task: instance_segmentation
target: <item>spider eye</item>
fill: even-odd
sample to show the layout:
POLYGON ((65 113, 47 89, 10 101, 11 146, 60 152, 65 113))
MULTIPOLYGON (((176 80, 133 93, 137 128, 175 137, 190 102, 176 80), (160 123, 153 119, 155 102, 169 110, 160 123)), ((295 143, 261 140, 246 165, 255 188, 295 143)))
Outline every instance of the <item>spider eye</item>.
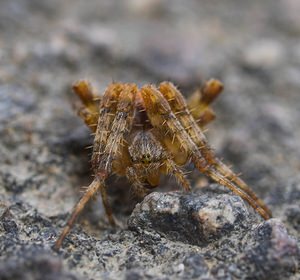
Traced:
POLYGON ((151 156, 148 152, 147 154, 143 154, 142 158, 142 162, 146 164, 152 163, 151 162, 151 156))

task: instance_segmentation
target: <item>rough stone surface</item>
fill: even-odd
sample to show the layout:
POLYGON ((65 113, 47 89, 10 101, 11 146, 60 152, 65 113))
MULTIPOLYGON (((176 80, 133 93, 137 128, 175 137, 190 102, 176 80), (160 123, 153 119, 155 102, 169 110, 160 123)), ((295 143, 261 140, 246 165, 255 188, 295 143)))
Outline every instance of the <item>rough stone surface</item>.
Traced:
POLYGON ((129 228, 136 230, 146 229, 147 230, 153 230, 162 234, 170 239, 201 246, 205 246, 209 243, 231 234, 236 231, 242 232, 248 230, 250 225, 255 222, 254 215, 251 215, 241 198, 230 194, 218 194, 214 191, 196 192, 192 194, 183 194, 179 192, 165 193, 152 193, 141 203, 136 206, 128 222, 129 228))
POLYGON ((251 233, 251 237, 249 239, 251 245, 247 245, 245 249, 244 255, 241 259, 239 265, 243 267, 247 266, 248 268, 246 274, 248 278, 259 279, 284 279, 288 277, 290 272, 295 272, 297 268, 297 263, 299 259, 300 253, 296 240, 288 235, 284 226, 278 220, 272 219, 261 224, 251 233))
POLYGON ((209 1, 135 1, 100 0, 79 1, 2 0, 0 4, 0 279, 236 279, 300 279, 300 211, 300 131, 299 127, 300 103, 299 0, 209 1), (275 219, 265 222, 245 203, 225 189, 206 180, 196 170, 189 175, 194 193, 168 192, 177 188, 172 179, 164 178, 159 189, 138 203, 131 199, 130 186, 123 180, 109 179, 111 201, 120 226, 114 230, 107 224, 100 201, 91 202, 66 240, 61 251, 57 253, 50 249, 80 194, 80 188, 91 181, 89 151, 84 148, 91 144, 92 138, 72 108, 75 99, 70 90, 70 85, 79 78, 90 78, 101 92, 113 80, 141 84, 172 80, 187 96, 204 80, 214 76, 225 83, 225 91, 214 106, 218 118, 209 128, 207 135, 216 152, 238 172, 243 172, 243 179, 271 206, 275 219))
POLYGON ((19 255, 9 259, 3 262, 0 266, 0 275, 1 279, 29 280, 34 279, 38 279, 53 280, 57 279, 68 280, 74 280, 78 279, 76 276, 69 273, 64 272, 62 268, 62 263, 60 259, 56 257, 51 256, 51 252, 39 250, 38 248, 33 248, 29 250, 28 249, 20 250, 19 255))

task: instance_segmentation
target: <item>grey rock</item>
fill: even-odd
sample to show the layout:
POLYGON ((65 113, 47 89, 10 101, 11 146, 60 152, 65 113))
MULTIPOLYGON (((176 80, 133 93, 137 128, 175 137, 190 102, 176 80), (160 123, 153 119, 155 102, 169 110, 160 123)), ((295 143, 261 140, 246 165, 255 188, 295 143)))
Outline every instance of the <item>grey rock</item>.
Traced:
POLYGON ((285 214, 287 218, 287 222, 297 231, 299 232, 300 230, 300 207, 296 205, 291 205, 293 206, 289 206, 285 211, 285 214))
POLYGON ((39 280, 45 279, 46 280, 74 280, 79 279, 74 275, 63 271, 62 261, 57 257, 52 257, 50 252, 44 251, 40 249, 32 247, 31 246, 30 251, 26 249, 20 252, 22 257, 10 258, 0 264, 0 280, 30 280, 32 279, 39 280))
POLYGON ((252 269, 251 271, 247 271, 247 277, 255 279, 281 279, 286 278, 297 270, 297 265, 300 255, 300 251, 296 240, 288 235, 286 229, 282 223, 276 219, 272 219, 259 225, 251 234, 253 243, 246 249, 241 263, 252 269))
MULTIPOLYGON (((206 190, 195 194, 169 193, 153 193, 149 195, 139 204, 135 208, 128 222, 130 229, 140 232, 151 231, 158 232, 163 236, 171 240, 175 240, 208 248, 216 246, 216 240, 223 248, 218 249, 220 261, 231 255, 235 257, 239 250, 236 243, 232 243, 233 239, 242 240, 245 245, 244 251, 240 252, 241 256, 236 264, 237 268, 233 268, 236 274, 239 270, 249 279, 280 279, 291 276, 296 270, 300 255, 300 251, 296 239, 289 236, 285 227, 279 220, 273 219, 258 224, 259 218, 245 204, 239 197, 228 194, 217 194, 206 190)), ((230 276, 229 267, 215 266, 209 270, 206 263, 201 255, 194 255, 183 260, 185 272, 183 276, 188 278, 199 277, 204 277, 208 271, 210 275, 214 275, 222 279, 230 276)))
POLYGON ((253 214, 251 216, 247 207, 240 197, 234 196, 231 194, 219 194, 209 191, 190 194, 184 194, 175 192, 167 193, 153 193, 149 195, 139 204, 135 208, 128 222, 129 228, 135 230, 154 230, 162 234, 172 240, 180 241, 201 246, 205 246, 208 243, 221 238, 237 230, 242 231, 247 230, 253 221, 253 214))

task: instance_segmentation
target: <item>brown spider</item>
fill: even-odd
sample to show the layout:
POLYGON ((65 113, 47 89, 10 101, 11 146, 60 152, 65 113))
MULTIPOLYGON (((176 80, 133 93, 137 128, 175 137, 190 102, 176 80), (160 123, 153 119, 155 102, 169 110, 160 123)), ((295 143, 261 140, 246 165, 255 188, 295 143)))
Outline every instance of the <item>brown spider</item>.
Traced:
POLYGON ((89 83, 85 81, 79 81, 73 87, 74 91, 80 98, 83 104, 79 111, 80 116, 95 134, 92 157, 92 167, 95 178, 75 207, 72 214, 60 236, 55 243, 55 249, 59 249, 65 237, 71 229, 77 217, 91 198, 100 190, 105 210, 110 224, 115 225, 115 223, 109 203, 106 191, 105 180, 113 173, 119 176, 126 176, 131 183, 135 192, 142 195, 146 194, 148 189, 154 188, 159 184, 160 174, 172 174, 185 191, 190 191, 190 185, 180 166, 184 165, 191 160, 199 171, 220 184, 225 186, 248 202, 264 219, 268 219, 272 216, 270 211, 264 203, 233 171, 219 160, 209 146, 201 128, 215 118, 214 114, 209 105, 222 92, 223 86, 218 80, 212 79, 205 84, 200 91, 191 96, 187 103, 177 88, 171 82, 163 82, 157 87, 150 85, 146 85, 139 89, 135 84, 112 83, 106 90, 103 96, 97 95, 89 83))

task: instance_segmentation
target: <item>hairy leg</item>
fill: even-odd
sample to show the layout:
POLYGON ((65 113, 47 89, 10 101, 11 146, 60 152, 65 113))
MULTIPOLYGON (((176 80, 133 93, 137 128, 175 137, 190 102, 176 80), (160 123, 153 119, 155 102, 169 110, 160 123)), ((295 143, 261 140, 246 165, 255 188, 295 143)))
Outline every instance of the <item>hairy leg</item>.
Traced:
MULTIPOLYGON (((192 160, 199 171, 210 177, 217 182, 218 182, 227 187, 243 198, 255 209, 260 213, 263 218, 268 219, 270 216, 269 212, 264 209, 268 208, 258 200, 244 190, 239 189, 239 187, 232 183, 230 179, 227 178, 218 171, 214 169, 211 165, 202 155, 198 147, 193 140, 184 127, 172 111, 168 102, 162 94, 162 93, 152 86, 144 86, 141 91, 145 104, 148 116, 152 125, 157 129, 161 131, 166 130, 166 129, 172 132, 180 141, 185 150, 190 153, 192 160)), ((178 110, 177 117, 182 111, 178 110)))
POLYGON ((215 119, 215 114, 213 110, 209 106, 219 95, 223 89, 223 84, 219 81, 214 79, 210 79, 212 80, 207 81, 201 89, 196 91, 188 98, 187 103, 189 110, 199 126, 203 127, 215 119))
POLYGON ((98 101, 102 99, 101 98, 96 92, 96 91, 88 81, 84 80, 80 80, 75 83, 74 83, 73 87, 72 87, 74 91, 78 96, 81 99, 82 103, 92 111, 98 111, 98 101))
POLYGON ((156 130, 152 130, 152 134, 154 135, 156 139, 158 139, 165 149, 166 150, 168 150, 168 153, 170 157, 177 165, 181 166, 185 164, 189 159, 189 153, 185 152, 187 151, 181 148, 182 145, 178 138, 167 130, 159 130, 161 131, 156 130))
POLYGON ((111 84, 106 90, 101 102, 100 107, 98 120, 97 127, 95 134, 93 146, 92 160, 92 164, 93 170, 97 169, 97 165, 99 162, 104 151, 110 132, 111 127, 114 120, 117 109, 117 105, 119 98, 120 93, 124 87, 119 84, 111 84))
MULTIPOLYGON (((213 151, 210 147, 208 143, 204 134, 201 129, 196 123, 194 119, 188 110, 187 105, 183 97, 173 84, 169 83, 162 83, 160 86, 160 90, 161 92, 168 102, 173 112, 177 117, 180 122, 195 144, 199 147, 201 154, 207 162, 210 165, 214 166, 214 169, 218 171, 222 175, 233 182, 250 196, 270 215, 272 215, 270 211, 266 206, 248 186, 245 182, 241 179, 228 167, 218 159, 213 151)), ((206 99, 207 104, 213 98, 209 95, 206 99)), ((209 90, 213 93, 213 88, 209 90)), ((213 95, 214 98, 217 95, 213 95)), ((205 97, 206 95, 202 96, 205 97)))
POLYGON ((118 151, 120 141, 123 141, 124 134, 130 129, 130 117, 133 113, 132 107, 135 88, 129 85, 112 84, 105 92, 100 109, 99 119, 95 136, 92 161, 95 178, 88 188, 86 192, 75 207, 69 220, 61 235, 56 242, 54 248, 59 249, 65 237, 71 229, 76 219, 92 196, 100 189, 103 203, 108 219, 111 224, 115 224, 109 204, 107 195, 104 183, 106 178, 111 174, 111 164, 118 151))
MULTIPOLYGON (((113 88, 115 94, 118 94, 118 99, 116 100, 114 95, 106 99, 107 103, 103 103, 101 110, 105 108, 103 116, 103 122, 99 121, 100 125, 98 124, 96 135, 94 142, 94 146, 98 149, 93 151, 98 154, 92 156, 92 162, 94 174, 96 178, 106 178, 112 173, 113 161, 122 154, 124 137, 127 132, 131 130, 132 122, 134 100, 137 89, 135 85, 125 84, 120 88, 119 84, 118 86, 113 88), (103 131, 102 124, 104 124, 105 128, 103 131), (109 137, 107 132, 107 131, 109 131, 109 137), (111 122, 112 117, 113 121, 111 122)), ((111 208, 108 201, 105 185, 100 189, 103 203, 109 221, 113 226, 115 223, 113 217, 111 208)), ((104 95, 103 101, 106 96, 104 95)))
POLYGON ((60 235, 56 242, 55 241, 54 249, 57 250, 61 247, 63 241, 66 236, 70 231, 75 221, 78 216, 82 211, 87 203, 96 193, 99 189, 100 188, 105 188, 103 179, 102 181, 95 179, 88 187, 85 193, 81 198, 74 208, 72 214, 67 223, 67 224, 60 235))
POLYGON ((109 129, 109 135, 105 143, 101 141, 101 136, 99 141, 95 137, 94 146, 98 146, 98 150, 96 150, 97 156, 92 158, 93 168, 96 176, 105 173, 111 173, 112 165, 113 160, 120 154, 121 149, 121 145, 124 140, 124 135, 131 130, 133 118, 133 109, 134 99, 136 95, 137 89, 136 85, 130 84, 124 84, 119 96, 119 100, 116 111, 114 115, 114 119, 109 129))
POLYGON ((99 114, 99 102, 102 98, 96 93, 94 89, 89 82, 84 80, 80 80, 73 85, 73 90, 77 95, 80 99, 83 105, 83 106, 79 108, 78 113, 79 115, 90 128, 94 133, 96 130, 99 114))
POLYGON ((142 182, 142 178, 135 169, 131 166, 132 167, 127 167, 126 172, 126 176, 128 180, 132 185, 132 188, 135 195, 142 198, 146 196, 149 192, 144 186, 142 182))
MULTIPOLYGON (((109 115, 110 112, 116 111, 116 102, 119 96, 119 89, 116 85, 111 85, 106 91, 103 97, 102 103, 100 109, 100 114, 101 118, 99 118, 95 137, 94 141, 93 158, 97 152, 96 148, 100 150, 104 150, 105 141, 107 141, 108 135, 108 129, 111 125, 113 121, 113 116, 109 115), (103 130, 103 128, 107 128, 107 130, 103 130), (95 143, 97 139, 97 143, 95 143)), ((104 183, 106 176, 99 177, 98 175, 90 185, 85 193, 75 207, 69 220, 68 221, 66 226, 58 239, 55 244, 55 249, 59 249, 65 237, 71 229, 77 217, 84 208, 86 204, 90 199, 100 188, 104 183)), ((77 92, 85 104, 92 100, 92 96, 87 83, 83 82, 79 82, 75 88, 76 94, 77 92)), ((104 205, 108 205, 104 187, 102 187, 101 190, 102 198, 104 197, 103 203, 105 208, 106 209, 110 209, 104 205)))
POLYGON ((116 223, 114 219, 112 209, 109 203, 108 194, 107 196, 106 186, 105 184, 101 184, 100 187, 100 191, 103 204, 106 214, 107 217, 109 222, 113 227, 114 225, 115 227, 116 223))
POLYGON ((190 183, 189 182, 186 178, 184 173, 182 170, 172 159, 169 158, 164 161, 164 165, 162 167, 163 171, 167 174, 173 175, 180 186, 182 186, 185 191, 190 191, 191 189, 190 183))

